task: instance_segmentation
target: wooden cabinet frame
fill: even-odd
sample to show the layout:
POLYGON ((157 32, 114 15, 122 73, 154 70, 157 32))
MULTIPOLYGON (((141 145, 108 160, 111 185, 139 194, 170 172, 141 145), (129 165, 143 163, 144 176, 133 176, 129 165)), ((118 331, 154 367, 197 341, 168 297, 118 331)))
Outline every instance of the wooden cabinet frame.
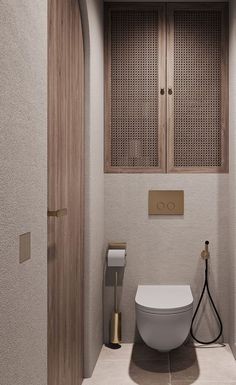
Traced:
POLYGON ((165 172, 166 156, 165 152, 166 134, 166 94, 159 96, 159 120, 158 125, 159 141, 159 167, 117 167, 111 165, 111 31, 111 12, 114 10, 130 10, 134 9, 145 10, 158 10, 158 16, 160 28, 159 31, 159 61, 158 65, 159 71, 159 89, 165 88, 166 60, 166 48, 165 37, 166 33, 165 10, 163 4, 149 3, 144 4, 142 3, 113 3, 105 5, 105 172, 132 173, 138 173, 143 172, 148 173, 165 172))
POLYGON ((110 173, 163 173, 167 172, 172 173, 224 173, 228 172, 228 3, 106 3, 105 8, 105 172, 110 173), (158 10, 159 22, 159 61, 158 65, 159 73, 159 120, 157 129, 159 133, 159 147, 158 151, 159 157, 159 167, 139 167, 113 166, 111 162, 111 13, 115 10, 135 10, 147 10, 153 9, 158 10), (174 12, 177 10, 221 10, 222 25, 221 44, 222 56, 221 77, 222 81, 221 94, 221 114, 222 134, 221 138, 222 160, 222 166, 206 166, 176 167, 174 164, 174 148, 173 144, 174 134, 174 99, 175 95, 174 84, 174 63, 173 59, 174 51, 174 12), (165 91, 164 95, 160 95, 160 91, 163 87, 165 91), (172 89, 172 94, 168 95, 168 89, 172 89))
POLYGON ((167 7, 167 83, 166 87, 172 89, 173 94, 167 97, 167 172, 176 173, 224 173, 228 172, 228 7, 227 3, 168 3, 167 7), (222 58, 221 75, 222 82, 221 93, 222 104, 221 102, 221 120, 222 160, 222 165, 219 167, 204 167, 197 166, 193 167, 174 167, 174 100, 175 95, 174 84, 174 61, 173 57, 174 53, 174 12, 181 10, 188 11, 199 10, 208 11, 217 10, 221 10, 221 24, 222 28, 221 41, 222 58))

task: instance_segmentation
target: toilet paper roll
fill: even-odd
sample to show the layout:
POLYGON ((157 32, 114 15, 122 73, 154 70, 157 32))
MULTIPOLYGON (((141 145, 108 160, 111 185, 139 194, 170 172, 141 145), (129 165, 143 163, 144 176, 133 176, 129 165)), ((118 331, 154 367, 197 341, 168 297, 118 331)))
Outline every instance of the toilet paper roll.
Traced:
POLYGON ((108 251, 107 262, 109 267, 124 267, 126 264, 126 250, 124 249, 109 249, 108 251))

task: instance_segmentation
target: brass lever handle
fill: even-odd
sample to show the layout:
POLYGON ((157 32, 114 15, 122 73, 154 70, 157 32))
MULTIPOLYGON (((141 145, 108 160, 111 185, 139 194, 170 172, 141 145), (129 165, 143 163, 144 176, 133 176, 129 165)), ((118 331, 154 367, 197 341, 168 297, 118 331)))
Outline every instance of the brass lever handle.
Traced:
POLYGON ((67 208, 62 208, 64 209, 53 210, 55 211, 49 210, 47 212, 47 216, 52 217, 61 217, 67 215, 67 208))

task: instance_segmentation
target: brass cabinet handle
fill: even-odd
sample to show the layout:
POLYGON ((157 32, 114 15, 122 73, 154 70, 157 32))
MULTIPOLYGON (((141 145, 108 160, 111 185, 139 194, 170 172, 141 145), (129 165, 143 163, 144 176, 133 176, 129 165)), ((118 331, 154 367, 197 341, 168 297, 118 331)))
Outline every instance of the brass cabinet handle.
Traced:
POLYGON ((162 95, 164 95, 165 91, 164 92, 164 88, 161 88, 160 93, 162 95))
POLYGON ((168 94, 171 95, 172 95, 172 88, 168 88, 168 94))
POLYGON ((67 208, 62 208, 64 209, 53 210, 55 211, 48 210, 47 215, 47 216, 52 217, 61 217, 67 215, 67 208))

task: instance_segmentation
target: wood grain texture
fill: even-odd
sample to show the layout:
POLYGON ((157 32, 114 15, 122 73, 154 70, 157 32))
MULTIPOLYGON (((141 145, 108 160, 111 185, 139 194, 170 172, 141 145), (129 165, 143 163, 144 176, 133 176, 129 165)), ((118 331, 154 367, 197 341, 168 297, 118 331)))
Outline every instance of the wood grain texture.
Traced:
POLYGON ((168 152, 167 171, 178 173, 223 173, 228 172, 228 5, 224 3, 172 3, 167 5, 167 87, 172 89, 172 95, 167 95, 167 122, 168 152))
POLYGON ((84 212, 83 206, 84 194, 84 118, 83 114, 84 106, 84 61, 83 40, 79 5, 77 0, 49 0, 48 5, 48 210, 56 210, 67 207, 67 216, 48 217, 48 385, 81 385, 83 376, 83 234, 84 212))

